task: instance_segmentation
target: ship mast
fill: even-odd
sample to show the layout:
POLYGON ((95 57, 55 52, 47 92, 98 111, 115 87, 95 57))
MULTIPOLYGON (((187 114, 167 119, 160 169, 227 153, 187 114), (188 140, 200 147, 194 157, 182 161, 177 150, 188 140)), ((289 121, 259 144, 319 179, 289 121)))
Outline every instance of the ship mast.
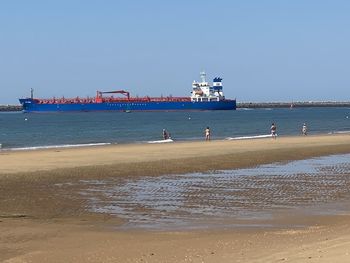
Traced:
POLYGON ((30 89, 31 95, 31 99, 33 99, 34 95, 34 89, 32 88, 30 89))
POLYGON ((201 73, 200 71, 200 77, 202 81, 202 82, 206 82, 206 74, 203 70, 201 73))

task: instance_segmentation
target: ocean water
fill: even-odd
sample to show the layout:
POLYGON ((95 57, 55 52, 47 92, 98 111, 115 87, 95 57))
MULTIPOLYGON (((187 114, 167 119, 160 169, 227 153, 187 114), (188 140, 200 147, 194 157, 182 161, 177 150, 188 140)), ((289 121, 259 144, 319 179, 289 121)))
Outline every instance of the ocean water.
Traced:
POLYGON ((101 112, 24 114, 20 112, 0 113, 0 143, 3 149, 19 149, 62 146, 67 147, 101 144, 143 143, 162 139, 162 128, 167 129, 175 141, 202 140, 204 136, 204 129, 209 126, 212 133, 212 139, 236 138, 266 135, 270 133, 270 127, 272 122, 276 123, 278 136, 299 135, 303 122, 307 123, 310 134, 343 133, 350 132, 350 108, 294 108, 292 109, 240 109, 236 111, 173 112, 101 112))

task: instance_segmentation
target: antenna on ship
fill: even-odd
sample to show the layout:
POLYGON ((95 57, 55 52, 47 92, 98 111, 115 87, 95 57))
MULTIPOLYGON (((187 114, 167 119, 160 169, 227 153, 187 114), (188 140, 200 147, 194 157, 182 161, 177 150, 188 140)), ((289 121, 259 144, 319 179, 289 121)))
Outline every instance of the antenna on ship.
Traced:
POLYGON ((32 87, 30 90, 31 94, 31 99, 33 99, 34 95, 33 97, 34 91, 34 89, 32 87))
POLYGON ((203 70, 201 73, 200 71, 200 77, 202 81, 202 82, 206 82, 206 74, 203 70))

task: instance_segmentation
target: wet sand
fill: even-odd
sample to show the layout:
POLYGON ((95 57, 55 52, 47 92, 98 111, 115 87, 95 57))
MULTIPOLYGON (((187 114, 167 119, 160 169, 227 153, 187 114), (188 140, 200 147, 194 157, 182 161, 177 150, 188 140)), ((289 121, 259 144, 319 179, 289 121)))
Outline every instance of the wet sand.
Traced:
POLYGON ((341 214, 350 210, 350 161, 350 154, 344 155, 334 155, 303 160, 262 165, 248 169, 222 170, 178 175, 148 176, 129 178, 118 177, 98 180, 82 180, 76 185, 60 185, 60 187, 75 187, 88 201, 87 210, 118 216, 128 222, 115 229, 123 229, 179 230, 208 229, 256 228, 299 227, 306 226, 304 222, 279 220, 281 216, 291 213, 306 217, 318 215, 341 214))
POLYGON ((279 262, 283 261, 294 262, 347 262, 350 258, 350 244, 349 215, 312 215, 305 217, 302 213, 284 214, 279 212, 276 216, 276 227, 241 228, 229 229, 147 231, 143 230, 118 230, 116 226, 121 226, 125 223, 121 217, 102 214, 97 214, 87 210, 88 200, 81 195, 81 180, 109 180, 117 178, 140 178, 144 176, 157 176, 183 173, 248 167, 280 161, 305 159, 310 157, 341 153, 350 153, 350 135, 326 135, 324 136, 292 137, 284 138, 234 141, 184 142, 162 145, 119 145, 74 149, 62 149, 12 152, 0 151, 0 163, 2 168, 0 174, 0 260, 7 262, 279 262))

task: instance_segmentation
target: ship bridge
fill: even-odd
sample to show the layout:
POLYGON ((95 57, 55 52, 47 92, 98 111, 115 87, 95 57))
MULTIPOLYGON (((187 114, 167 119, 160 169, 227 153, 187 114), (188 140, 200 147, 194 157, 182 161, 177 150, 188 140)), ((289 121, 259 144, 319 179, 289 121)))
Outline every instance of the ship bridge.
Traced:
POLYGON ((213 84, 211 87, 210 85, 206 80, 206 75, 205 71, 200 73, 201 82, 193 81, 192 86, 192 90, 191 101, 194 102, 200 102, 217 101, 224 100, 225 98, 223 93, 222 78, 216 76, 213 80, 213 84))

